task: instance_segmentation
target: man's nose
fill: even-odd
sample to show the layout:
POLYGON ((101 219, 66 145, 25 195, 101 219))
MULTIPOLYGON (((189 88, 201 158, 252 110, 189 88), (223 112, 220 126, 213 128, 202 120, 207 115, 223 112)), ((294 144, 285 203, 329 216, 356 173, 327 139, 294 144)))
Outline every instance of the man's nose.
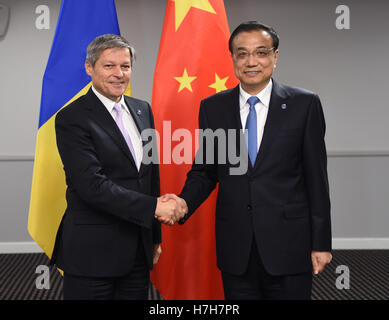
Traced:
POLYGON ((113 75, 120 78, 123 77, 123 72, 120 66, 118 66, 114 68, 113 71, 113 75))
POLYGON ((256 58, 254 54, 249 54, 247 60, 247 66, 256 66, 258 64, 258 60, 256 58))

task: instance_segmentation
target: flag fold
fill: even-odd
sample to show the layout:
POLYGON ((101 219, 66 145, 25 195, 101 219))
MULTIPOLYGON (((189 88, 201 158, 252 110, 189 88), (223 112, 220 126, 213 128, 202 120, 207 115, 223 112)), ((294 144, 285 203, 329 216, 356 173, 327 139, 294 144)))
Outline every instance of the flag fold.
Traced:
POLYGON ((66 187, 65 176, 62 163, 57 149, 54 122, 55 116, 58 111, 80 96, 86 93, 90 86, 90 77, 86 74, 84 66, 87 46, 97 36, 108 33, 113 34, 120 34, 114 0, 85 0, 81 1, 73 0, 63 0, 49 57, 43 79, 40 112, 36 147, 28 222, 28 232, 50 259, 53 251, 57 231, 66 207, 66 201, 65 197, 66 187))
MULTIPOLYGON (((232 63, 228 49, 229 31, 223 0, 205 0, 191 1, 169 0, 167 4, 154 78, 152 105, 156 126, 161 138, 160 165, 161 193, 180 193, 194 157, 196 146, 195 131, 198 127, 198 113, 201 100, 211 95, 235 86, 238 82, 233 73, 232 63), (185 139, 191 139, 191 151, 182 146, 185 139), (181 157, 182 152, 186 153, 181 157)), ((162 255, 152 274, 152 281, 165 299, 224 299, 220 272, 217 268, 216 263, 215 234, 214 230, 216 191, 214 191, 208 199, 184 225, 171 227, 163 226, 162 245, 162 255)))

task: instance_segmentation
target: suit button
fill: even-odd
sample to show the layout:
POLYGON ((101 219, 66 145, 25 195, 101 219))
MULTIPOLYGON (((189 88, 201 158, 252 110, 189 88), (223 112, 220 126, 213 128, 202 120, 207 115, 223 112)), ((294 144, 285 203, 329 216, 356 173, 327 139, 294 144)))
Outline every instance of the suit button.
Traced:
POLYGON ((247 208, 250 212, 252 210, 252 206, 250 205, 248 205, 247 208))

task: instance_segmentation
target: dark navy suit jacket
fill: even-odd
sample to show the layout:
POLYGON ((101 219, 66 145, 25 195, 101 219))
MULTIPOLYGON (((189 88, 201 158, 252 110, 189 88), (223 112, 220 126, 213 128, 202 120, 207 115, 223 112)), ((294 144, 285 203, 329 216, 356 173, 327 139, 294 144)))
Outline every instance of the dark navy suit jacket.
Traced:
MULTIPOLYGON (((325 122, 319 97, 315 94, 303 89, 282 85, 273 80, 273 85, 268 113, 261 145, 254 166, 247 160, 247 147, 242 148, 245 152, 244 158, 248 166, 247 173, 240 175, 230 175, 230 169, 236 166, 227 159, 226 163, 218 163, 218 143, 211 146, 204 141, 203 146, 214 151, 215 164, 194 163, 189 173, 181 195, 188 204, 189 212, 180 223, 184 223, 206 198, 215 187, 219 184, 216 212, 216 242, 218 267, 223 271, 235 274, 242 274, 245 270, 249 259, 252 241, 256 241, 260 256, 266 270, 272 275, 285 275, 312 271, 311 250, 331 251, 330 200, 327 173, 327 157, 324 139, 325 131, 325 122)), ((239 86, 233 89, 225 91, 204 99, 201 103, 199 114, 199 129, 242 129, 239 102, 239 86)), ((241 142, 237 139, 237 151, 241 142)))
MULTIPOLYGON (((135 260, 138 241, 144 247, 149 268, 152 269, 152 244, 161 242, 161 224, 154 219, 155 208, 160 191, 158 164, 142 164, 138 171, 130 151, 116 123, 105 107, 91 89, 87 94, 81 97, 59 112, 56 117, 55 126, 58 149, 63 163, 66 176, 67 189, 66 193, 67 207, 58 232, 52 260, 59 268, 70 274, 93 277, 110 277, 124 275, 130 271, 135 260)), ((152 112, 147 102, 125 96, 125 101, 140 133, 143 129, 154 128, 152 112)))

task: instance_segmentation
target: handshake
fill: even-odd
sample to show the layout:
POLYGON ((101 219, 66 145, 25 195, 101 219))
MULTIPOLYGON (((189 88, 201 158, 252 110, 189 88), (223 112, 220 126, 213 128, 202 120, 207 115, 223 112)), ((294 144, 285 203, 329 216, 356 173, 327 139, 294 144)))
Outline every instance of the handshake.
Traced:
POLYGON ((185 200, 179 197, 174 194, 165 194, 164 196, 157 198, 157 205, 155 213, 155 218, 162 223, 166 224, 170 226, 174 225, 174 223, 183 218, 188 211, 188 208, 185 200))

